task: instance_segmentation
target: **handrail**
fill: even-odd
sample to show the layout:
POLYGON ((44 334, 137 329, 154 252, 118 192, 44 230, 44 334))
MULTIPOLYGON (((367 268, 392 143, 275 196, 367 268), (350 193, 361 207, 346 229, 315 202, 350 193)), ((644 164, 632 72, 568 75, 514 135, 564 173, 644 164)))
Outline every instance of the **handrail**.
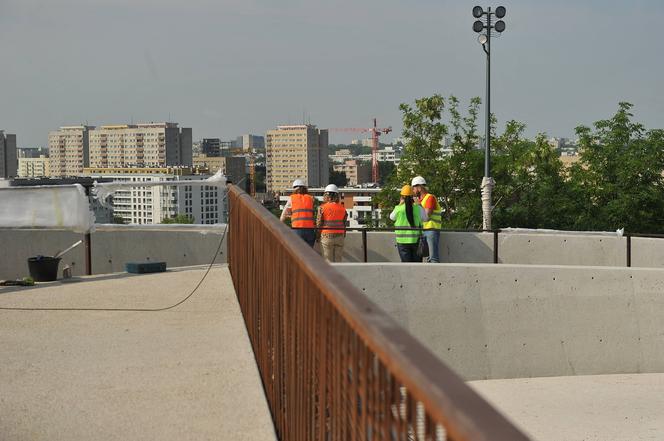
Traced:
POLYGON ((283 440, 385 440, 524 441, 528 439, 417 340, 409 334, 268 211, 240 189, 232 185, 230 191, 229 267, 255 355, 278 436, 283 440))

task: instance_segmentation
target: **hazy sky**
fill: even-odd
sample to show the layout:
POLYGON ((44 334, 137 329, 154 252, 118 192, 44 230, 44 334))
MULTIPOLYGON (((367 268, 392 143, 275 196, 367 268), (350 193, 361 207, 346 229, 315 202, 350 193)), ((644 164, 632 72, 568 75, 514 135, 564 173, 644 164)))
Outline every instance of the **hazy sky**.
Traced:
MULTIPOLYGON (((471 10, 476 1, 407 0, 0 0, 0 128, 16 134, 19 147, 47 145, 47 132, 65 124, 101 124, 171 120, 194 129, 194 139, 209 137, 229 138, 248 132, 260 134, 280 123, 301 123, 303 114, 320 127, 367 127, 372 117, 401 131, 399 104, 436 93, 457 95, 465 103, 470 96, 484 96, 485 58, 473 32, 471 10)), ((547 1, 505 1, 507 30, 493 45, 493 108, 501 124, 508 118, 526 122, 529 136, 541 131, 557 136, 571 136, 576 125, 611 116, 621 99, 635 103, 635 116, 649 127, 664 127, 664 60, 660 27, 664 19, 664 4, 661 0, 547 1)), ((331 142, 348 141, 349 135, 331 135, 331 142)))

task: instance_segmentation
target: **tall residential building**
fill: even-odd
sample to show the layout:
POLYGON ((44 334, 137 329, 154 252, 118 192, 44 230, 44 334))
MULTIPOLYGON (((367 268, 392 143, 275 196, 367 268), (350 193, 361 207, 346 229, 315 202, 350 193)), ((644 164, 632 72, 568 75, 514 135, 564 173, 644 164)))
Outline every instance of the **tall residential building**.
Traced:
POLYGON ((80 126, 64 126, 57 130, 49 133, 49 157, 51 176, 59 177, 66 176, 73 176, 82 173, 84 167, 89 166, 89 131, 95 127, 82 125, 80 126))
POLYGON ((18 177, 29 177, 33 178, 38 177, 51 177, 49 157, 41 154, 39 157, 18 157, 18 177))
POLYGON ((291 189, 292 181, 297 178, 303 179, 310 187, 327 186, 329 178, 328 145, 328 131, 324 129, 319 129, 314 125, 283 125, 267 132, 266 141, 266 184, 268 193, 281 192, 291 189))
POLYGON ((242 142, 241 146, 244 152, 251 152, 255 150, 263 150, 265 147, 265 138, 262 136, 248 134, 241 136, 242 142))
POLYGON ((16 135, 12 134, 5 134, 4 131, 0 130, 0 179, 6 179, 18 176, 17 175, 17 158, 16 135))
POLYGON ((90 130, 89 137, 90 167, 102 167, 100 168, 188 166, 192 166, 192 128, 178 128, 178 123, 158 123, 107 125, 90 130))
MULTIPOLYGON (((225 185, 192 185, 137 187, 123 188, 115 192, 112 197, 114 215, 123 219, 124 223, 139 224, 158 224, 167 218, 171 218, 178 214, 185 214, 192 218, 196 224, 207 224, 224 223, 227 219, 227 208, 225 194, 225 185)), ((192 168, 184 167, 178 167, 172 168, 86 168, 83 175, 95 178, 110 178, 114 181, 125 182, 180 181, 204 179, 212 175, 197 175, 192 168)))
POLYGON ((216 157, 221 156, 221 140, 218 138, 204 138, 201 143, 201 154, 210 157, 216 157))
MULTIPOLYGON (((241 156, 235 157, 219 157, 200 155, 198 155, 193 157, 193 167, 207 168, 211 174, 215 174, 217 171, 221 170, 224 175, 234 183, 240 183, 241 180, 246 177, 246 158, 241 156)), ((244 187, 243 183, 238 185, 244 187)))

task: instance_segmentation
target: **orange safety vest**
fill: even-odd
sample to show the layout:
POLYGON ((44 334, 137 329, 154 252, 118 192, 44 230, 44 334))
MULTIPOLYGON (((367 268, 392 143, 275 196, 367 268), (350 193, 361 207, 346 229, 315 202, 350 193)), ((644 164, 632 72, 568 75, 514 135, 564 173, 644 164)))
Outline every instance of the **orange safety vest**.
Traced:
POLYGON ((345 208, 342 204, 334 202, 328 202, 322 206, 322 215, 323 223, 322 221, 323 228, 322 233, 333 234, 343 234, 345 231, 345 222, 346 212, 345 208))
POLYGON ((314 200, 312 196, 304 194, 293 194, 291 197, 291 226, 294 228, 315 228, 314 219, 314 200))

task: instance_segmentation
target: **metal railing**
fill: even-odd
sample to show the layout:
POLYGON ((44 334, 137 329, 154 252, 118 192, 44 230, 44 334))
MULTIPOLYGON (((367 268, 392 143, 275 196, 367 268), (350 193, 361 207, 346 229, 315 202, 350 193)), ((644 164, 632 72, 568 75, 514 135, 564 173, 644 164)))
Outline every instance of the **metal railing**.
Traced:
POLYGON ((230 190, 229 266, 279 440, 299 441, 366 440, 387 440, 522 441, 528 439, 419 342, 397 324, 267 210, 234 185, 230 190))

